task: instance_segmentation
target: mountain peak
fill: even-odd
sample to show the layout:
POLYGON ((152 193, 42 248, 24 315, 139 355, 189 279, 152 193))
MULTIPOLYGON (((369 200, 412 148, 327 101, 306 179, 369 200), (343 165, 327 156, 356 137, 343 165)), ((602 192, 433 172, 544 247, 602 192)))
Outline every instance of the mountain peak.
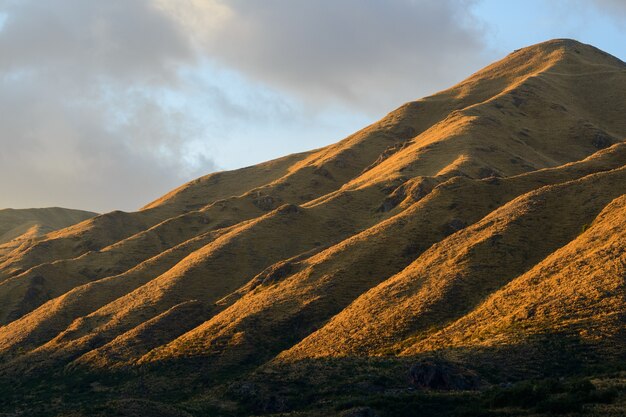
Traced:
POLYGON ((518 49, 509 55, 509 57, 519 54, 524 55, 540 55, 545 56, 559 52, 558 59, 563 59, 568 56, 581 58, 600 64, 606 64, 624 66, 626 64, 618 58, 607 53, 593 46, 573 39, 563 38, 559 38, 549 40, 518 49))
POLYGON ((534 44, 525 48, 542 48, 540 47, 549 48, 560 48, 565 49, 580 48, 591 47, 595 49, 593 46, 586 44, 574 39, 566 38, 556 38, 534 44))

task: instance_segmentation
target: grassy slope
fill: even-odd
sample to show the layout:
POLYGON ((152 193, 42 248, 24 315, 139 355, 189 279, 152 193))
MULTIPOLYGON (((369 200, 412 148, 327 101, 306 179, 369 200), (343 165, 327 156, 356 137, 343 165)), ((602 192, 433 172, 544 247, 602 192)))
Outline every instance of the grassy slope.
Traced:
POLYGON ((346 356, 363 354, 398 353, 414 338, 420 338, 465 314, 491 293, 497 290, 540 261, 549 254, 577 236, 584 225, 592 222, 595 217, 608 203, 626 192, 626 168, 621 168, 557 185, 544 187, 524 195, 505 205, 487 216, 482 220, 436 244, 401 272, 366 293, 339 314, 330 323, 282 356, 291 359, 324 356, 346 356))
POLYGON ((620 196, 608 205, 580 236, 548 256, 527 272, 517 277, 502 289, 492 294, 471 312, 431 337, 406 349, 402 354, 411 354, 435 348, 462 347, 487 347, 523 343, 527 339, 544 332, 577 335, 584 343, 605 345, 608 349, 615 348, 624 343, 623 319, 626 313, 624 280, 626 260, 626 196, 620 196))
MULTIPOLYGON (((626 82, 625 63, 586 45, 562 39, 519 50, 448 90, 404 106, 335 145, 235 171, 213 174, 185 185, 134 213, 112 212, 22 244, 0 248, 0 373, 14 374, 23 370, 84 369, 191 364, 190 376, 207 367, 214 371, 259 365, 279 355, 272 367, 326 359, 386 355, 418 356, 438 348, 450 333, 450 351, 517 340, 519 329, 493 324, 513 322, 481 307, 490 297, 497 297, 548 256, 574 239, 610 202, 626 192, 626 145, 620 143, 626 136, 626 97, 619 93, 626 82), (477 340, 469 329, 479 319, 483 338, 477 340)), ((537 311, 523 304, 528 294, 511 299, 509 309, 537 311)), ((615 332, 623 317, 615 314, 603 326, 615 332)), ((527 332, 559 326, 546 319, 527 332)), ((594 298, 609 302, 613 297, 599 291, 594 298)), ((618 210, 616 201, 605 213, 618 210)))
MULTIPOLYGON (((256 352, 255 346, 266 341, 276 347, 289 343, 285 340, 277 341, 260 335, 277 334, 297 322, 303 322, 301 332, 293 337, 301 337, 331 315, 339 311, 356 296, 385 279, 392 273, 404 266, 402 252, 409 246, 415 255, 446 234, 445 226, 456 214, 471 224, 506 200, 506 194, 497 189, 493 194, 499 195, 481 206, 484 201, 472 202, 475 206, 464 212, 460 210, 441 210, 445 206, 441 202, 438 210, 429 211, 427 205, 428 197, 419 207, 364 232, 314 257, 300 266, 300 272, 276 287, 250 295, 194 332, 190 333, 163 350, 184 354, 221 353, 224 345, 212 342, 216 340, 236 340, 244 355, 256 352), (375 263, 376 258, 388 259, 387 263, 375 263), (426 219, 415 218, 416 214, 426 215, 426 219), (436 213, 437 218, 429 216, 425 213, 436 213), (247 321, 254 323, 254 327, 247 325, 247 321), (177 342, 185 346, 181 349, 177 342)), ((384 164, 392 166, 398 165, 394 158, 398 159, 412 149, 406 148, 369 171, 365 175, 384 164)), ((432 134, 428 131, 411 141, 417 143, 432 134)), ((442 143, 450 139, 449 131, 444 131, 442 143)), ((158 351, 153 354, 159 358, 164 352, 158 351)), ((564 69, 565 69, 570 63, 565 59, 564 69)), ((227 349, 236 352, 229 343, 227 349)), ((569 139, 564 132, 560 137, 569 139)), ((456 203, 448 201, 448 207, 456 203)), ((433 199, 440 194, 433 193, 433 199)), ((468 200, 473 196, 468 192, 468 200)))
POLYGON ((0 256, 8 251, 18 243, 14 242, 10 245, 5 245, 10 241, 16 239, 21 240, 32 239, 55 230, 62 229, 88 219, 98 214, 85 211, 59 208, 55 208, 35 209, 6 209, 0 210, 0 256))

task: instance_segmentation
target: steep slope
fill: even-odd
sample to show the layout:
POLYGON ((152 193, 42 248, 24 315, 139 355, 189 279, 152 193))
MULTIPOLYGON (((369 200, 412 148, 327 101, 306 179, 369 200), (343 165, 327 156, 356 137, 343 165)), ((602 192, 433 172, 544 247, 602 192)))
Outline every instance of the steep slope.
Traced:
POLYGON ((578 338, 584 343, 601 346, 617 356, 625 354, 620 347, 624 344, 626 317, 626 196, 622 195, 609 204, 581 235, 490 296, 474 310, 441 331, 406 349, 403 354, 415 354, 421 351, 454 347, 476 348, 522 344, 533 336, 548 333, 567 335, 578 338))
MULTIPOLYGON (((238 195, 215 201, 205 200, 207 207, 189 212, 184 198, 176 216, 160 220, 164 212, 156 206, 137 213, 116 212, 95 218, 91 223, 53 234, 32 246, 23 247, 9 255, 4 263, 0 262, 0 281, 3 275, 13 281, 0 289, 0 298, 8 294, 15 300, 21 286, 24 295, 27 288, 36 285, 40 272, 31 269, 42 265, 49 270, 45 278, 53 281, 40 292, 49 294, 48 299, 60 294, 57 285, 60 281, 67 281, 67 273, 55 272, 55 267, 49 265, 65 259, 74 272, 70 276, 77 285, 119 273, 120 259, 129 267, 140 263, 168 249, 200 234, 226 227, 261 216, 285 203, 306 201, 340 187, 346 179, 356 175, 375 160, 379 153, 391 144, 404 140, 413 130, 401 125, 402 121, 397 121, 394 115, 354 135, 339 145, 333 145, 334 150, 326 149, 314 153, 303 161, 290 167, 281 179, 238 195), (350 148, 367 142, 367 152, 355 153, 350 148)), ((8 318, 24 313, 7 310, 0 311, 0 320, 6 322, 8 318)), ((199 189, 198 198, 204 198, 204 181, 197 183, 199 189)), ((32 309, 46 299, 42 298, 30 304, 32 309)), ((196 184, 191 184, 183 194, 189 194, 196 184)), ((254 178, 265 178, 267 175, 259 175, 260 166, 254 178)), ((221 178, 223 175, 215 175, 208 178, 221 178)), ((171 214, 171 207, 164 211, 171 214)))
MULTIPOLYGON (((282 306, 286 303, 294 303, 301 299, 315 298, 318 304, 323 302, 327 307, 316 309, 310 320, 321 322, 333 311, 344 306, 366 289, 385 278, 390 271, 399 271, 430 244, 455 230, 449 225, 455 221, 473 222, 497 206, 529 190, 550 183, 567 181, 600 171, 606 171, 626 164, 626 144, 618 144, 583 161, 552 169, 548 169, 508 179, 479 181, 460 178, 443 185, 405 212, 377 226, 307 259, 312 253, 301 259, 282 263, 256 278, 244 292, 255 289, 253 300, 261 300, 265 308, 260 311, 267 317, 256 330, 260 334, 277 334, 274 328, 266 328, 288 311, 282 306), (375 262, 384 253, 389 261, 379 265, 375 262), (304 270, 287 281, 287 276, 304 270), (333 271, 333 279, 328 278, 329 271, 333 271), (469 205, 469 200, 478 196, 473 203, 469 205), (282 313, 277 316, 275 309, 282 313)), ((111 300, 124 294, 119 288, 127 288, 137 274, 133 273, 110 279, 102 280, 79 288, 58 299, 44 305, 34 312, 0 330, 1 337, 14 347, 22 346, 22 335, 30 333, 31 340, 40 328, 49 334, 50 329, 69 324, 68 311, 85 312, 88 307, 97 308, 112 290, 111 300), (57 318, 51 322, 49 317, 58 311, 57 318), (92 299, 88 306, 80 301, 85 299, 92 299)), ((233 328, 257 303, 247 297, 234 306, 238 311, 225 318, 233 328)), ((220 305, 232 303, 233 299, 226 299, 220 305)), ((95 332, 94 336, 102 337, 102 332, 95 332)), ((118 304, 129 304, 122 298, 118 304)), ((117 311, 117 307, 110 307, 109 311, 117 311)), ((270 336, 262 339, 270 342, 270 336)), ((297 309, 290 314, 299 314, 297 309)))
POLYGON ((68 288, 57 286, 70 275, 74 286, 117 274, 197 235, 261 215, 285 202, 314 206, 322 203, 339 218, 345 217, 339 210, 356 218, 364 218, 360 227, 366 227, 382 219, 370 216, 372 208, 392 209, 400 193, 416 187, 418 193, 427 192, 432 182, 419 183, 419 176, 435 176, 434 184, 459 174, 477 177, 517 173, 576 160, 616 141, 626 129, 622 118, 605 118, 623 105, 621 95, 597 103, 590 92, 608 90, 623 74, 621 62, 590 47, 568 41, 557 41, 522 50, 484 70, 450 90, 402 107, 379 122, 339 143, 316 152, 298 155, 237 172, 211 175, 184 187, 136 214, 112 213, 81 229, 54 236, 14 254, 0 268, 13 282, 0 289, 0 298, 25 296, 29 288, 37 288, 42 296, 21 304, 21 309, 0 311, 0 319, 7 321, 33 309, 47 299, 60 295, 68 288), (240 195, 211 203, 211 199, 223 197, 230 189, 234 196, 242 190, 228 185, 239 175, 244 186, 267 177, 270 182, 240 195), (52 256, 54 261, 86 256, 72 261, 62 268, 48 267, 42 284, 40 271, 29 270, 34 266, 46 263, 45 256, 52 256), (173 210, 184 213, 153 225, 158 214, 173 210), (207 207, 194 211, 187 211, 205 203, 207 207), (586 82, 589 88, 578 88, 586 82))
MULTIPOLYGON (((212 174, 184 185, 134 213, 113 212, 31 239, 0 246, 0 379, 22 377, 27 391, 46 375, 66 386, 66 375, 110 381, 102 398, 117 399, 140 395, 155 401, 170 388, 175 398, 207 391, 229 395, 230 383, 258 369, 275 379, 289 380, 287 374, 326 373, 324 366, 383 359, 391 361, 390 374, 414 359, 437 355, 459 361, 462 370, 487 361, 500 351, 496 364, 502 368, 513 366, 502 346, 524 349, 547 362, 556 352, 532 350, 537 336, 548 335, 568 347, 576 339, 598 358, 623 356, 623 212, 626 183, 626 63, 588 45, 569 40, 554 40, 519 50, 447 90, 400 107, 377 122, 335 144, 239 170, 212 174), (176 381, 176 388, 160 379, 163 372, 176 381)), ((258 413, 273 411, 263 405, 258 413)))
POLYGON ((462 316, 473 308, 489 294, 507 283, 573 238, 610 202, 626 192, 626 167, 625 167, 557 185, 544 187, 520 197, 490 214, 474 225, 453 235, 432 247, 401 272, 369 291, 331 320, 328 324, 283 355, 284 358, 296 359, 308 357, 329 356, 374 355, 382 353, 400 353, 413 338, 419 338, 462 316))
MULTIPOLYGON (((460 220, 461 225, 474 222, 507 199, 500 194, 500 202, 486 200, 482 210, 466 213, 453 210, 446 216, 441 203, 440 209, 430 211, 432 218, 415 220, 415 212, 425 213, 429 210, 421 206, 419 210, 409 211, 399 216, 342 243, 293 268, 301 272, 276 288, 269 289, 266 293, 259 292, 253 297, 243 299, 234 306, 207 323, 203 328, 184 336, 179 343, 185 346, 183 350, 176 343, 163 349, 187 355, 193 352, 200 354, 222 354, 220 346, 213 340, 229 340, 237 336, 239 345, 246 345, 245 354, 255 355, 259 343, 277 344, 272 349, 289 344, 290 340, 273 341, 267 334, 278 334, 285 329, 292 327, 296 321, 304 334, 326 319, 328 315, 339 310, 363 291, 383 280, 406 265, 406 249, 410 248, 408 255, 416 255, 449 232, 446 228, 460 220), (398 221, 392 233, 389 227, 385 232, 375 232, 393 223, 393 219, 398 221), (381 258, 388 260, 385 264, 376 263, 383 253, 389 254, 381 258), (334 254, 341 252, 348 261, 340 262, 341 257, 334 254), (345 250, 349 246, 357 246, 359 249, 345 250), (352 245, 359 240, 363 241, 362 245, 352 245), (255 322, 253 330, 247 321, 255 322), (330 265, 329 269, 320 265, 330 265), (416 225, 407 227, 407 223, 416 225)), ((324 204, 337 196, 333 195, 322 200, 313 201, 310 205, 324 204)), ((381 163, 395 166, 394 155, 381 163)), ((428 131, 412 140, 416 142, 429 135, 428 131)), ((444 141, 451 137, 450 131, 444 131, 444 141)), ((227 344, 230 354, 235 351, 231 344, 227 344)), ((165 352, 157 351, 153 355, 160 357, 165 352)), ((453 132, 457 132, 455 124, 451 123, 453 132)), ((411 151, 404 148, 398 154, 411 151)), ((371 175, 371 169, 363 175, 371 175)), ((467 192, 468 200, 473 195, 467 192)), ((539 102, 539 108, 543 108, 543 103, 539 102)), ((495 194, 503 193, 500 189, 495 194)), ((448 200, 447 205, 454 204, 448 200)))

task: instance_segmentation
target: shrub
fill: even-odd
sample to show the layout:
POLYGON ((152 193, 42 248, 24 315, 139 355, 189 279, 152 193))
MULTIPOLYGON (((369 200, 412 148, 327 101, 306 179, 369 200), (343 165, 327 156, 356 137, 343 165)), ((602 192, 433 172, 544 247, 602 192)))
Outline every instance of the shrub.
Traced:
POLYGON ((507 388, 497 388, 488 392, 484 396, 483 405, 490 408, 516 407, 526 409, 534 409, 535 411, 559 414, 581 411, 585 404, 596 403, 612 403, 618 395, 617 389, 597 389, 589 379, 577 379, 564 382, 556 379, 549 379, 540 381, 524 381, 507 388))

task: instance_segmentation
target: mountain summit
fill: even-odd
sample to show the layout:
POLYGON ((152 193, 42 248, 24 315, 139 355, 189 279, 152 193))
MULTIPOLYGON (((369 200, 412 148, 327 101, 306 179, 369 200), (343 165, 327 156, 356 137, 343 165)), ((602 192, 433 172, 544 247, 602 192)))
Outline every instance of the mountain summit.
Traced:
POLYGON ((560 377, 560 382, 528 388, 548 404, 574 395, 574 406, 603 415, 619 413, 621 397, 604 388, 620 379, 615 374, 626 366, 626 197, 626 63, 595 48, 572 40, 553 40, 515 51, 448 90, 404 105, 336 144, 233 171, 214 173, 190 182, 133 213, 111 212, 31 239, 0 244, 0 381, 6 396, 0 400, 0 409, 44 415, 268 415, 411 415, 415 411, 455 415, 458 407, 517 407, 527 413, 530 404, 502 401, 526 389, 523 380, 560 377), (597 378, 583 386, 569 380, 582 374, 597 378), (514 385, 511 392, 492 391, 501 384, 514 385))

